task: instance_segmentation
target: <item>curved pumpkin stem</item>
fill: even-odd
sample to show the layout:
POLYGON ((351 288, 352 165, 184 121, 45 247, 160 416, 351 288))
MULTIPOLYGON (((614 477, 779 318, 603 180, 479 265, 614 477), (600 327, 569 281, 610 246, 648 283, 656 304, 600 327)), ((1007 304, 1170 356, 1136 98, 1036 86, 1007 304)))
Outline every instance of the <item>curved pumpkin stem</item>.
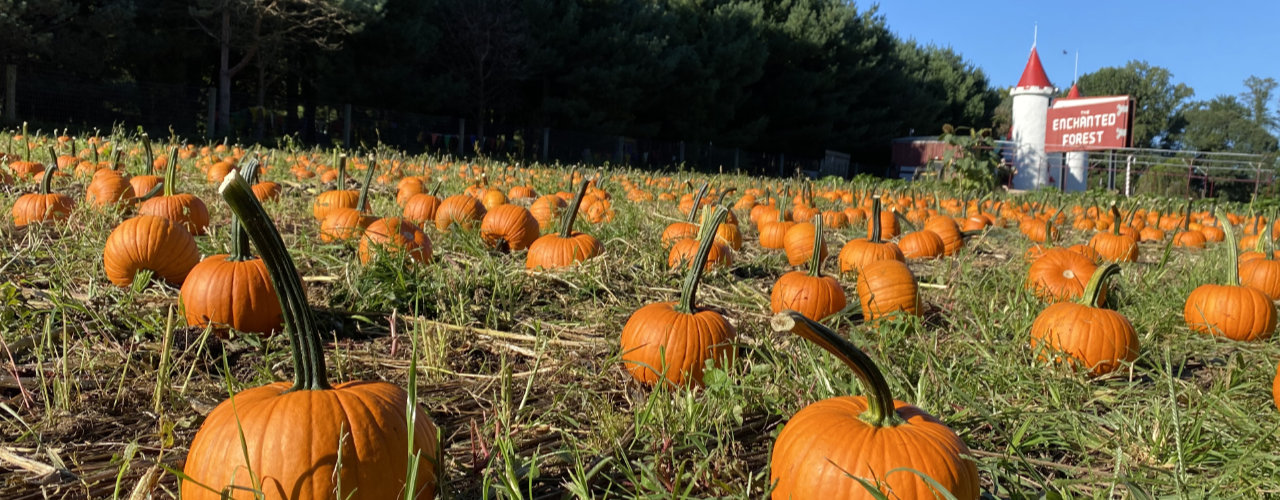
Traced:
POLYGON ((719 205, 724 203, 729 194, 736 191, 738 187, 728 187, 719 194, 717 200, 714 204, 719 205))
POLYGON ((726 219, 728 211, 727 207, 717 206, 709 220, 704 220, 699 230, 699 246, 682 286, 680 300, 676 307, 677 311, 690 315, 696 311, 696 291, 701 279, 702 273, 709 257, 710 250, 715 241, 716 230, 726 219))
POLYGON ((368 208, 368 193, 373 174, 377 167, 377 161, 375 156, 366 169, 366 173, 361 186, 357 203, 357 210, 364 213, 368 208))
POLYGON ((821 251, 823 242, 822 234, 823 228, 823 224, 821 212, 813 217, 814 235, 811 254, 812 254, 808 263, 809 269, 808 276, 822 277, 821 269, 823 261, 823 256, 821 251))
POLYGON ((1101 307, 1098 303, 1099 296, 1105 288, 1105 282, 1113 276, 1119 274, 1121 270, 1120 266, 1115 263, 1108 263, 1096 269, 1088 282, 1081 296, 1077 299, 1077 303, 1090 307, 1101 307))
POLYGON ((149 137, 145 132, 141 134, 141 140, 143 144, 146 164, 143 170, 143 174, 150 173, 154 163, 154 157, 151 143, 149 137))
POLYGON ((560 222, 559 235, 562 238, 570 238, 572 235, 572 228, 577 216, 580 205, 590 183, 589 179, 584 178, 571 203, 563 215, 560 222))
POLYGON ((872 210, 871 217, 872 231, 870 239, 870 242, 876 244, 882 243, 881 237, 882 233, 880 216, 881 212, 881 196, 877 194, 872 196, 872 210))
POLYGON ((240 217, 241 224, 261 254, 281 305, 286 333, 289 339, 295 367, 294 384, 287 392, 299 390, 324 390, 332 388, 328 381, 320 334, 321 330, 308 303, 297 269, 276 227, 252 192, 250 185, 234 170, 225 177, 218 190, 233 212, 240 217))
POLYGON ((53 147, 49 145, 49 150, 51 157, 51 163, 44 171, 39 188, 39 194, 44 195, 50 194, 51 190, 52 179, 58 168, 57 154, 53 147))
POLYGON ((852 369, 866 392, 868 409, 859 418, 866 423, 875 427, 890 427, 905 423, 897 414, 891 391, 883 374, 872 360, 863 352, 849 341, 820 323, 814 321, 795 311, 788 310, 777 314, 771 320, 771 327, 778 332, 789 331, 815 344, 831 353, 852 369))
MULTIPOLYGON (((226 260, 236 262, 250 260, 254 258, 250 251, 248 234, 240 223, 240 217, 233 211, 231 224, 233 233, 232 236, 232 245, 230 254, 226 260)), ((252 158, 240 169, 239 174, 250 187, 256 181, 259 164, 258 158, 252 158)))
POLYGON ((443 182, 443 178, 442 180, 438 180, 436 184, 431 189, 428 194, 434 197, 438 194, 443 182))
POLYGON ((687 218, 686 222, 691 223, 695 223, 701 205, 701 201, 708 191, 709 189, 709 182, 705 182, 696 192, 693 198, 693 205, 687 218))
POLYGON ((1112 232, 1113 235, 1120 235, 1120 226, 1123 222, 1122 217, 1120 211, 1115 202, 1112 202, 1110 206, 1110 213, 1113 215, 1112 232))
POLYGON ((178 154, 178 147, 173 147, 170 152, 169 160, 164 177, 164 196, 172 196, 176 194, 176 177, 178 154))
MULTIPOLYGON (((1221 225, 1224 232, 1224 238, 1230 257, 1227 284, 1231 286, 1240 286, 1240 280, 1238 262, 1238 251, 1236 237, 1230 223, 1225 222, 1221 225)), ((1227 221, 1225 211, 1220 211, 1214 215, 1222 221, 1227 221)))

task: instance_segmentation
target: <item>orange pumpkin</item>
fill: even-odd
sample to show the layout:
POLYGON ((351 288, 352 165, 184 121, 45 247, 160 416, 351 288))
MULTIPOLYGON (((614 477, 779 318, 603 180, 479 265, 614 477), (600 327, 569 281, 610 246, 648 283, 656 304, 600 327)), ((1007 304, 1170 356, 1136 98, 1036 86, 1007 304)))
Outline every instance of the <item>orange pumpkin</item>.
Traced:
MULTIPOLYGON (((847 304, 845 293, 839 282, 831 276, 824 276, 821 271, 822 264, 826 257, 823 252, 810 252, 809 267, 808 272, 792 271, 781 276, 773 285, 770 302, 772 312, 777 313, 787 310, 795 310, 812 319, 821 320, 844 309, 847 304)), ((814 229, 811 246, 824 246, 822 241, 823 217, 813 217, 814 229)))
POLYGON ((904 261, 905 257, 899 247, 895 243, 882 241, 881 222, 881 197, 877 195, 872 198, 871 227, 870 238, 849 240, 842 248, 838 257, 841 273, 858 272, 869 263, 880 260, 891 260, 904 261))
POLYGON ((877 260, 864 265, 859 271, 857 277, 857 292, 864 317, 869 321, 874 321, 901 313, 909 315, 920 315, 921 311, 917 284, 913 275, 905 263, 897 260, 877 260))
MULTIPOLYGON (((1234 231, 1224 223, 1225 241, 1230 256, 1229 277, 1226 285, 1206 284, 1199 286, 1190 293, 1184 307, 1184 321, 1193 331, 1226 337, 1235 340, 1244 341, 1265 340, 1273 334, 1276 326, 1276 310, 1270 298, 1260 290, 1240 285, 1234 231)), ((1219 220, 1226 220, 1225 215, 1219 214, 1219 220)))
POLYGON ((511 204, 502 204, 487 212, 482 220, 480 234, 483 241, 491 248, 506 252, 524 250, 528 248, 540 235, 537 220, 523 207, 511 204))
POLYGON ((591 235, 572 230, 575 220, 589 181, 584 180, 573 200, 562 216, 559 232, 542 236, 534 241, 526 255, 526 269, 542 268, 550 270, 569 266, 593 258, 603 252, 603 245, 591 235))
POLYGON ((189 272, 201 259, 194 239, 188 231, 180 225, 166 218, 148 215, 140 215, 123 222, 112 231, 104 245, 104 270, 109 280, 114 284, 121 287, 130 286, 139 270, 148 270, 172 285, 180 286, 189 272))
POLYGON ((414 261, 421 263, 429 262, 432 256, 432 243, 425 233, 413 223, 401 218, 382 218, 373 222, 365 229, 358 248, 358 255, 362 264, 367 264, 377 254, 397 255, 406 254, 414 261))
POLYGON ((50 166, 41 180, 39 192, 22 195, 14 203, 11 213, 15 226, 22 227, 32 223, 51 221, 58 221, 67 219, 75 206, 74 200, 67 195, 51 192, 52 175, 58 168, 56 164, 50 166))
POLYGON ((1078 253, 1062 248, 1048 249, 1031 264, 1025 284, 1026 288, 1034 293, 1039 298, 1048 302, 1055 302, 1077 298, 1081 296, 1090 277, 1096 272, 1097 267, 1092 260, 1078 253))
POLYGON ((1033 321, 1030 342, 1032 349, 1040 352, 1040 359, 1047 359, 1050 353, 1056 353, 1058 362, 1068 358, 1096 376, 1112 372, 1138 357, 1139 341, 1135 330, 1127 318, 1117 312, 1100 306, 1099 301, 1107 279, 1120 271, 1119 266, 1111 262, 1095 271, 1080 298, 1074 302, 1065 301, 1056 303, 1043 310, 1033 321))

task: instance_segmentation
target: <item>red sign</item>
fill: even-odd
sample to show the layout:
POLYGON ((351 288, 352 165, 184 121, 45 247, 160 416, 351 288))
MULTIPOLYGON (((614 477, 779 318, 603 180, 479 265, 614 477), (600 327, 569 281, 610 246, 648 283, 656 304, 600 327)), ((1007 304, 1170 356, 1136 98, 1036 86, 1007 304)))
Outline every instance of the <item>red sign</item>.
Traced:
POLYGON ((1129 147, 1131 134, 1133 101, 1129 96, 1107 96, 1055 100, 1048 110, 1046 125, 1046 150, 1052 152, 1109 149, 1129 147))

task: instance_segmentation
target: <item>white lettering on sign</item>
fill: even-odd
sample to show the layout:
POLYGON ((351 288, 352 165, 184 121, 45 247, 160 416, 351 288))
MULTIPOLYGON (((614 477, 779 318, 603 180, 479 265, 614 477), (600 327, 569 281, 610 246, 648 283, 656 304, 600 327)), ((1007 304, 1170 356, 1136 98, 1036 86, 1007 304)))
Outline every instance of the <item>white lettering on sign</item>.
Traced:
POLYGON ((1118 123, 1118 117, 1116 113, 1108 113, 1099 115, 1087 115, 1074 117, 1056 118, 1052 120, 1052 127, 1053 131, 1086 128, 1113 127, 1118 123))
POLYGON ((1069 133, 1062 135, 1061 146, 1087 146, 1101 143, 1104 135, 1104 131, 1095 131, 1091 132, 1069 133))

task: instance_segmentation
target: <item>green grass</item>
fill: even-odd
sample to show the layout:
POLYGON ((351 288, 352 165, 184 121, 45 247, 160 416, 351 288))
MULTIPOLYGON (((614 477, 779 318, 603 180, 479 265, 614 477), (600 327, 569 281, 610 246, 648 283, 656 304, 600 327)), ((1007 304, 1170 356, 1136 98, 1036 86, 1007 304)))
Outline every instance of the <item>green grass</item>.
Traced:
MULTIPOLYGON (((738 213, 747 242, 730 269, 707 275, 699 295, 701 305, 720 309, 738 329, 738 358, 732 366, 709 371, 705 389, 648 389, 636 386, 618 361, 618 337, 629 314, 648 302, 676 300, 681 277, 667 268, 659 237, 666 223, 683 218, 672 203, 633 204, 609 181, 617 219, 597 226, 580 219, 578 227, 605 242, 605 255, 562 273, 526 273, 522 253, 503 255, 486 250, 475 233, 440 233, 428 226, 436 258, 425 266, 389 259, 361 267, 350 243, 321 244, 309 206, 320 185, 286 179, 287 166, 279 163, 266 177, 284 183, 283 199, 266 205, 281 227, 323 323, 335 331, 327 353, 333 379, 385 379, 406 387, 416 343, 416 397, 441 427, 445 498, 759 498, 768 491, 770 445, 788 416, 815 400, 859 392, 855 377, 829 354, 769 328, 768 294, 773 281, 787 270, 782 255, 760 249, 744 213, 738 213), (388 327, 393 310, 399 319, 395 338, 388 327)), ((1270 399, 1270 385, 1280 353, 1273 341, 1245 344, 1198 335, 1182 324, 1181 307, 1191 290, 1226 273, 1221 247, 1198 253, 1175 249, 1161 268, 1162 245, 1143 246, 1141 263, 1126 266, 1109 301, 1136 326, 1142 346, 1138 361, 1113 375, 1093 380, 1066 367, 1040 364, 1028 344, 1029 325, 1044 306, 1024 290, 1026 240, 1013 229, 992 229, 955 257, 911 265, 923 283, 924 318, 870 327, 850 316, 827 321, 880 363, 896 398, 913 403, 946 421, 974 451, 985 493, 998 498, 1262 497, 1280 493, 1280 417, 1270 399)), ((18 230, 6 220, 13 201, 30 183, 0 193, 0 331, 0 378, 17 373, 28 390, 0 383, 0 441, 23 456, 50 465, 55 455, 77 479, 44 483, 27 472, 1 472, 0 498, 39 498, 42 491, 82 491, 95 498, 129 490, 154 460, 177 464, 207 410, 233 391, 291 377, 284 338, 235 335, 222 341, 181 323, 167 327, 169 308, 177 308, 177 290, 157 282, 137 289, 112 287, 102 272, 102 245, 122 216, 79 207, 68 223, 18 230)), ((229 211, 199 173, 187 169, 183 185, 206 201, 211 213, 211 234, 197 239, 203 255, 226 252, 229 211)), ((395 216, 394 185, 373 187, 374 213, 395 216)), ((864 229, 857 226, 827 236, 833 252, 864 229)), ((83 201, 83 183, 59 179, 55 188, 83 201)), ((154 492, 156 499, 176 496, 176 480, 168 474, 154 492)), ((442 193, 455 194, 466 186, 452 170, 442 193)), ((566 188, 558 179, 534 185, 545 194, 566 188)), ((1088 237, 1063 229, 1069 244, 1088 237)), ((853 302, 854 281, 840 278, 853 302)))

